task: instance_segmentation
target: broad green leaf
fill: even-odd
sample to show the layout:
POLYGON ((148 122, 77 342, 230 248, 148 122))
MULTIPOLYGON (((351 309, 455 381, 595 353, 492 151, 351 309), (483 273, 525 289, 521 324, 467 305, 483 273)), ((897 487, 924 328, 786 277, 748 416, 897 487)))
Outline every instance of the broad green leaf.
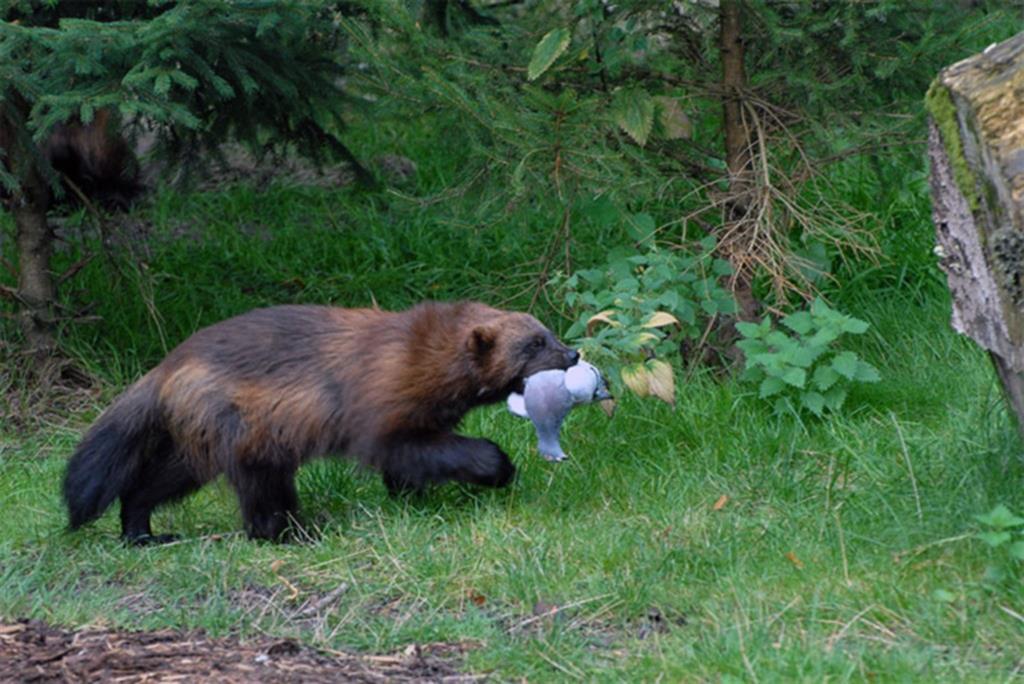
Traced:
POLYGON ((836 386, 825 392, 824 395, 827 407, 833 411, 838 411, 843 404, 847 395, 846 389, 836 386))
POLYGON ((602 228, 609 228, 619 221, 620 217, 620 211, 613 201, 606 195, 600 195, 587 202, 583 203, 580 210, 582 214, 602 228))
POLYGON ((723 294, 725 295, 715 300, 717 304, 720 313, 733 314, 738 311, 738 307, 734 299, 727 293, 723 294))
POLYGON ((933 591, 932 595, 935 600, 944 603, 953 603, 958 597, 953 593, 944 589, 937 589, 933 591))
POLYGON ((794 347, 786 354, 788 362, 795 366, 803 368, 809 368, 819 356, 815 349, 804 347, 794 347))
POLYGON ((623 88, 616 92, 612 104, 612 115, 615 122, 622 129, 641 147, 645 145, 652 129, 654 118, 654 103, 647 91, 637 88, 623 88))
POLYGON ((614 289, 619 293, 624 293, 633 294, 639 291, 640 283, 635 277, 629 276, 620 280, 615 284, 614 289))
POLYGON ((992 547, 997 547, 1005 543, 1011 539, 1011 533, 1004 531, 987 531, 985 532, 978 533, 977 537, 992 547))
POLYGON ((747 322, 737 322, 735 325, 736 328, 744 338, 756 338, 760 337, 761 329, 758 324, 747 322))
POLYGON ((819 297, 812 302, 811 309, 812 315, 819 317, 828 317, 828 315, 834 313, 824 300, 819 297))
POLYGON ((533 81, 549 69, 558 57, 568 48, 571 38, 571 34, 568 28, 561 27, 549 31, 538 43, 535 47, 528 66, 527 72, 528 80, 533 81))
POLYGON ((813 321, 809 312, 801 311, 790 315, 782 319, 782 324, 800 335, 807 335, 813 328, 813 321))
POLYGON ((631 215, 627 225, 627 229, 631 238, 638 243, 645 244, 650 242, 657 228, 655 220, 648 214, 643 212, 631 215))
POLYGON ((757 383, 764 379, 765 375, 762 369, 755 367, 747 367, 740 375, 740 380, 744 382, 757 383))
POLYGON ((881 378, 881 377, 877 369, 873 366, 863 361, 858 361, 855 379, 864 382, 878 382, 881 378))
POLYGON ((1004 504, 999 504, 988 513, 976 515, 974 518, 983 524, 1000 529, 1004 529, 1016 527, 1024 525, 1024 519, 1014 514, 1004 504))
POLYGON ((1024 541, 1016 541, 1011 544, 1008 548, 1010 555, 1017 560, 1024 561, 1024 541))
POLYGON ((847 317, 843 322, 842 327, 843 331, 853 334, 861 334, 867 331, 869 324, 862 320, 851 317, 847 317))
POLYGON ((780 378, 774 377, 767 377, 760 383, 759 394, 760 398, 764 398, 772 396, 780 392, 785 388, 785 384, 780 378))
POLYGON ((803 394, 801 398, 802 404, 816 415, 821 416, 825 407, 825 399, 823 395, 817 392, 811 391, 803 394))
POLYGON ((838 381, 841 376, 831 367, 822 365, 816 368, 812 376, 812 381, 817 388, 822 391, 828 390, 838 381))
POLYGON ((676 312, 682 321, 690 325, 694 325, 696 321, 696 311, 690 302, 684 300, 681 301, 676 309, 676 312))
POLYGON ((724 259, 713 259, 711 271, 715 276, 727 276, 732 275, 733 269, 730 263, 724 259))
POLYGON ((601 270, 595 269, 585 269, 583 270, 577 271, 576 275, 578 275, 588 284, 592 286, 600 285, 605 280, 605 275, 601 270))
POLYGON ((790 368, 781 376, 783 381, 784 381, 788 384, 798 388, 804 388, 806 381, 806 371, 801 368, 790 368))
POLYGON ((772 375, 780 377, 789 369, 789 366, 783 362, 778 354, 773 352, 768 351, 763 353, 751 353, 748 357, 750 364, 762 367, 772 375))
MULTIPOLYGON (((744 339, 736 342, 736 346, 746 354, 748 358, 754 355, 760 355, 766 353, 768 350, 767 346, 761 341, 756 339, 744 339)), ((749 360, 747 366, 752 365, 749 360)))
POLYGON ((831 328, 821 328, 812 335, 808 342, 809 343, 818 346, 826 346, 836 340, 840 335, 839 331, 831 328))
POLYGON ((680 303, 680 298, 678 292, 674 290, 668 290, 659 297, 658 301, 663 305, 670 309, 674 310, 678 308, 680 303))
POLYGON ((799 272, 812 283, 818 282, 822 276, 831 272, 832 268, 827 248, 822 242, 814 241, 802 248, 796 249, 791 253, 790 262, 799 272))
POLYGON ((848 351, 844 351, 836 355, 833 359, 831 365, 834 370, 843 376, 849 379, 854 379, 856 375, 858 366, 858 360, 855 353, 848 351))

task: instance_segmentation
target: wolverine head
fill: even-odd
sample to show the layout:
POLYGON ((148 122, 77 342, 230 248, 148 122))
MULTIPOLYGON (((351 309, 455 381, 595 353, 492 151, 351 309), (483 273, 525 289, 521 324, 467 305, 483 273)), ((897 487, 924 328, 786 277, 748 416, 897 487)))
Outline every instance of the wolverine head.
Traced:
POLYGON ((525 379, 536 372, 553 369, 565 369, 574 365, 579 359, 579 353, 562 344, 551 332, 532 316, 521 313, 504 313, 496 319, 474 326, 467 341, 469 349, 489 394, 495 392, 501 399, 514 391, 522 393, 525 379))

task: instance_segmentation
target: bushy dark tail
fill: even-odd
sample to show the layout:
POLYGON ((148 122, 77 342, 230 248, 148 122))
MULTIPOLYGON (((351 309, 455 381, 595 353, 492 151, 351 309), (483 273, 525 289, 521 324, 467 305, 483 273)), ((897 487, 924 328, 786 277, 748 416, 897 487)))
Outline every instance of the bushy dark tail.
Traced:
POLYGON ((155 423, 157 412, 155 391, 144 378, 124 392, 90 428, 70 459, 64 479, 64 496, 69 512, 69 527, 75 529, 99 517, 137 477, 150 437, 157 427, 155 423))

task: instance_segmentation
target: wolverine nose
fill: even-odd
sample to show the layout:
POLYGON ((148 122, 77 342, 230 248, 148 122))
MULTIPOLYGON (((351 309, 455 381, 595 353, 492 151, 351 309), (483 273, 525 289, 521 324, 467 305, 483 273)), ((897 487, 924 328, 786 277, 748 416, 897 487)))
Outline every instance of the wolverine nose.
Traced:
POLYGON ((580 355, 578 351, 570 349, 566 355, 570 364, 570 365, 574 365, 579 361, 580 355))

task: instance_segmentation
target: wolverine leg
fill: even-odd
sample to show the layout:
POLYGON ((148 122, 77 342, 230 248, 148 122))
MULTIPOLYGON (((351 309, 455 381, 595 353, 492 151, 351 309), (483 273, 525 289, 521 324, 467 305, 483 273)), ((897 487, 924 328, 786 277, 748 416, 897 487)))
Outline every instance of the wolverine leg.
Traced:
POLYGON ((388 456, 382 468, 384 483, 392 494, 421 490, 427 483, 439 483, 452 480, 493 487, 503 487, 509 484, 515 475, 515 468, 509 458, 495 443, 485 439, 471 438, 453 434, 419 435, 406 439, 393 441, 390 445, 388 456))
POLYGON ((194 477, 184 460, 168 449, 148 455, 134 483, 121 494, 121 510, 122 538, 132 545, 143 545, 157 543, 166 543, 175 539, 174 535, 153 535, 150 526, 151 512, 161 504, 180 499, 199 488, 202 483, 194 477))
POLYGON ((295 468, 287 466, 257 465, 236 465, 229 472, 229 477, 237 493, 246 530, 250 538, 280 541, 296 517, 298 502, 294 481, 295 468))

